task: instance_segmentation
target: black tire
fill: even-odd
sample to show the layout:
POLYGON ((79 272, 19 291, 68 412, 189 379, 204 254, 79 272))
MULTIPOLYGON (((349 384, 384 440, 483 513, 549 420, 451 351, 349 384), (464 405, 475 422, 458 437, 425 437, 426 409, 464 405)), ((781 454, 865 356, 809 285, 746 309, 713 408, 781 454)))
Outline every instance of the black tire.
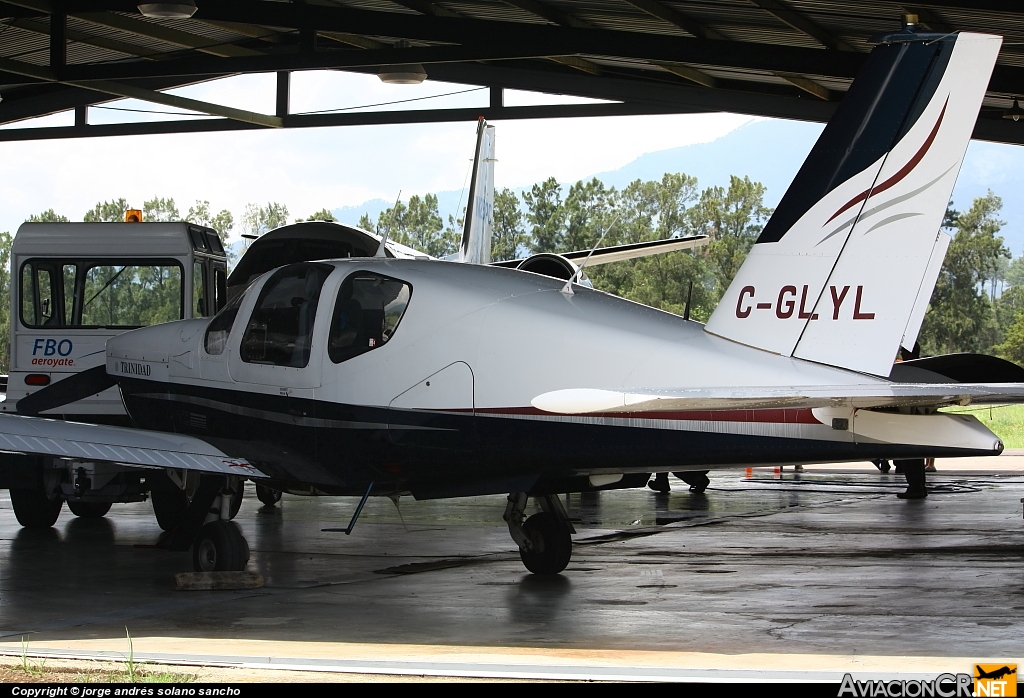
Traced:
POLYGON ((49 499, 41 488, 32 489, 10 489, 10 496, 15 514, 18 521, 24 528, 41 529, 50 528, 56 523, 63 505, 63 498, 49 499))
POLYGON ((227 571, 243 571, 249 560, 249 548, 237 525, 229 521, 218 520, 205 524, 201 529, 193 545, 193 557, 194 569, 198 572, 227 571))
POLYGON ((153 490, 150 495, 158 524, 162 530, 167 531, 175 529, 182 521, 189 505, 189 500, 185 492, 178 490, 153 490))
POLYGON ((75 516, 83 518, 100 518, 106 515, 111 507, 111 503, 107 502, 78 502, 68 501, 68 507, 75 516))
POLYGON ((268 507, 273 507, 282 499, 282 492, 278 490, 256 483, 256 493, 258 500, 268 507))
POLYGON ((229 505, 229 520, 235 518, 239 511, 243 501, 244 493, 244 481, 236 483, 229 505))
POLYGON ((520 548, 520 556, 527 569, 534 574, 549 575, 557 574, 564 570, 570 561, 572 549, 571 537, 568 529, 553 513, 541 512, 529 517, 523 524, 523 529, 534 544, 533 550, 529 551, 520 548))

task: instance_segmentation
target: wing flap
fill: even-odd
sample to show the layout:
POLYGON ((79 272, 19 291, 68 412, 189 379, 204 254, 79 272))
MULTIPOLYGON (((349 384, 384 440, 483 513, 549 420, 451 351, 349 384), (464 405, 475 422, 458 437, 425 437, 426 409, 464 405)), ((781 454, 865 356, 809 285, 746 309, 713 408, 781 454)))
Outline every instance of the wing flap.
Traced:
POLYGON ((52 456, 82 460, 111 462, 149 468, 175 468, 253 477, 267 477, 244 459, 230 457, 201 439, 185 435, 109 426, 78 423, 24 416, 0 415, 0 451, 52 456))
POLYGON ((631 413, 708 410, 841 407, 865 408, 901 406, 940 406, 971 403, 994 404, 1024 403, 1024 385, 947 383, 943 384, 879 384, 799 387, 787 386, 636 390, 616 391, 593 389, 566 389, 540 394, 531 401, 533 406, 542 411, 560 414, 588 414, 631 413))

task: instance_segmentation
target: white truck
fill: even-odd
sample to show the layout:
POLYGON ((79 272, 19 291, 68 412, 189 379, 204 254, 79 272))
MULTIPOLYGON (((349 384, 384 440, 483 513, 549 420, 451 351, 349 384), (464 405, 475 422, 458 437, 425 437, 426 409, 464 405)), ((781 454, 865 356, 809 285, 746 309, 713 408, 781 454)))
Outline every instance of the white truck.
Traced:
MULTIPOLYGON (((16 401, 45 386, 104 363, 106 340, 127 330, 168 321, 212 315, 227 302, 227 258, 216 230, 187 223, 24 223, 18 230, 11 250, 10 363, 6 400, 0 403, 0 412, 16 412, 16 401)), ((0 488, 9 488, 16 515, 23 525, 41 525, 67 501, 72 512, 80 516, 103 516, 114 502, 140 501, 150 494, 160 526, 172 529, 188 505, 189 482, 175 482, 172 473, 123 468, 106 464, 69 463, 4 454, 0 459, 0 488)), ((42 416, 75 421, 131 426, 116 386, 42 416)))

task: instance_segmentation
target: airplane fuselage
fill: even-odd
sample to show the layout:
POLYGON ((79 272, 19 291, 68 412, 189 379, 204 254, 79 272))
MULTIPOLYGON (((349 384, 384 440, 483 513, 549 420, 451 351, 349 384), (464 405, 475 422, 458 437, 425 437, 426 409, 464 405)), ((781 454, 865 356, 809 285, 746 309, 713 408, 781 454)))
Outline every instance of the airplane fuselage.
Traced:
MULTIPOLYGON (((750 348, 707 334, 701 324, 578 285, 571 295, 562 292, 563 282, 527 272, 435 261, 355 259, 320 263, 322 280, 309 339, 286 345, 284 357, 253 356, 274 332, 254 314, 270 274, 258 281, 243 298, 221 354, 207 352, 207 320, 183 321, 131 332, 108 343, 108 373, 116 376, 129 414, 140 428, 185 433, 200 437, 233 457, 244 458, 278 482, 311 485, 324 492, 359 493, 372 481, 376 493, 411 491, 418 498, 514 491, 566 491, 585 488, 588 476, 768 464, 992 454, 998 440, 982 427, 976 444, 908 443, 859 434, 825 409, 786 408, 587 415, 548 414, 530 405, 542 393, 568 388, 709 387, 860 385, 881 379, 750 348), (407 286, 406 306, 388 340, 362 336, 362 354, 338 355, 339 315, 344 316, 345 281, 353 276, 407 286), (305 365, 292 358, 298 344, 309 354, 305 365)), ((364 300, 359 314, 379 324, 364 300)), ((291 302, 302 314, 301 296, 291 302)))

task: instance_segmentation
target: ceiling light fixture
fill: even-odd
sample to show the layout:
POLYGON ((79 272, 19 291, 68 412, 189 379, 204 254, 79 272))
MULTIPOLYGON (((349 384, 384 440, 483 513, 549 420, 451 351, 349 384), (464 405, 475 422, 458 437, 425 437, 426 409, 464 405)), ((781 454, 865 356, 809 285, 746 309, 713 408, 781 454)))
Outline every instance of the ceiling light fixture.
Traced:
MULTIPOLYGON (((378 76, 382 82, 389 84, 420 84, 426 79, 427 75, 422 65, 418 64, 395 64, 397 65, 382 66, 378 72, 378 76)), ((402 39, 394 44, 392 48, 401 49, 406 49, 411 48, 410 41, 402 39)))
POLYGON ((1015 97, 1012 107, 1003 112, 1002 118, 1015 121, 1019 121, 1024 114, 1024 110, 1020 106, 1017 99, 1015 97))
POLYGON ((428 77, 422 65, 418 64, 401 65, 385 66, 379 71, 378 76, 382 82, 389 84, 420 84, 428 77))
POLYGON ((191 0, 179 0, 175 2, 142 3, 138 5, 139 12, 144 16, 151 18, 161 18, 188 19, 197 12, 197 5, 191 0))

